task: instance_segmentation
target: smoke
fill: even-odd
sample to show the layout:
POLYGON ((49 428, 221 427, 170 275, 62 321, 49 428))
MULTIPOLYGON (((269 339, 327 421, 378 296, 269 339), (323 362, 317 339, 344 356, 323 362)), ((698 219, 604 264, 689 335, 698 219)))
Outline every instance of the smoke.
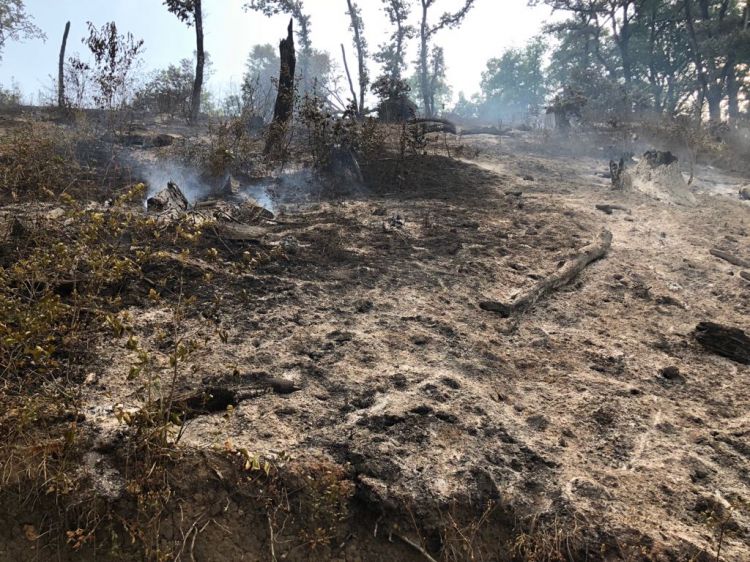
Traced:
POLYGON ((277 205, 271 192, 273 186, 269 183, 265 183, 242 188, 239 196, 246 200, 252 199, 253 200, 262 207, 274 213, 277 213, 277 205))
POLYGON ((207 198, 213 190, 211 186, 201 179, 198 171, 171 161, 160 161, 152 163, 139 163, 139 174, 148 188, 146 198, 151 197, 166 187, 170 181, 178 185, 191 205, 202 199, 207 198))
MULTIPOLYGON (((366 189, 357 183, 348 179, 342 183, 323 180, 310 169, 304 167, 286 166, 286 169, 270 177, 242 180, 235 198, 241 200, 253 200, 259 205, 276 214, 282 206, 302 207, 335 197, 363 195, 366 189)), ((146 200, 165 188, 169 182, 175 183, 182 191, 190 205, 212 198, 225 198, 222 189, 230 177, 229 173, 218 179, 208 179, 196 169, 187 165, 169 160, 143 160, 136 158, 130 158, 135 175, 147 186, 146 200)))

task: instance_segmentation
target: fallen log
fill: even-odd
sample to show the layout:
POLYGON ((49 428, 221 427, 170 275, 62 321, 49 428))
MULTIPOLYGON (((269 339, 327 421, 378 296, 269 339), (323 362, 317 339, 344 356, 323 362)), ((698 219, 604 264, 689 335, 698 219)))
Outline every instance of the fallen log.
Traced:
POLYGON ((619 205, 597 204, 595 207, 596 209, 605 213, 605 214, 612 215, 615 210, 625 211, 629 213, 631 211, 627 208, 619 205))
POLYGON ((739 267, 750 268, 750 262, 721 250, 715 248, 710 250, 710 254, 721 259, 739 267))
POLYGON ((522 292, 507 303, 496 301, 483 301, 479 303, 480 308, 500 314, 504 318, 509 318, 512 314, 525 311, 547 294, 571 282, 590 264, 606 255, 612 243, 612 235, 610 231, 604 229, 594 242, 586 246, 574 257, 566 262, 554 273, 527 290, 522 292))
POLYGON ((696 340, 704 347, 710 351, 739 363, 746 364, 750 364, 750 337, 747 336, 744 331, 738 328, 726 326, 711 322, 700 322, 697 326, 694 333, 696 340))

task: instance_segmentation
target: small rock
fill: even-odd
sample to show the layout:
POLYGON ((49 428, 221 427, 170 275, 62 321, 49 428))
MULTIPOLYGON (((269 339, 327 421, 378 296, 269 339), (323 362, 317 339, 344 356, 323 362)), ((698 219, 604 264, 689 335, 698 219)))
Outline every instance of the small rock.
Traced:
POLYGON ((660 376, 667 380, 675 382, 684 382, 685 380, 681 374, 679 368, 675 366, 669 366, 662 368, 659 372, 660 376))

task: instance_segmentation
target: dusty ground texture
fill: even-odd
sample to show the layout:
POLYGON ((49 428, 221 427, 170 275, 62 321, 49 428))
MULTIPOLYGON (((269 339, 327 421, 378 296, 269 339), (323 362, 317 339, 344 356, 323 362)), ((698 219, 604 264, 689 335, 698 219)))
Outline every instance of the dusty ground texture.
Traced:
MULTIPOLYGON (((497 549, 477 548, 485 560, 509 556, 506 539, 527 555, 550 534, 564 535, 571 559, 714 560, 721 535, 723 561, 750 560, 750 368, 705 351, 691 334, 703 319, 750 329, 750 283, 738 276, 739 269, 708 254, 716 246, 750 260, 750 204, 733 196, 733 183, 748 180, 698 169, 695 207, 674 206, 637 193, 616 193, 598 173, 607 171, 606 157, 558 155, 537 136, 510 138, 476 137, 465 141, 471 160, 432 156, 411 160, 397 179, 374 166, 363 170, 369 187, 347 197, 323 197, 311 205, 289 208, 266 226, 270 238, 297 240, 287 258, 241 277, 220 274, 201 290, 215 305, 183 321, 178 331, 204 343, 180 370, 180 389, 224 386, 251 391, 264 388, 269 377, 293 381, 291 392, 250 392, 230 411, 195 417, 187 424, 181 446, 204 451, 244 448, 274 458, 323 458, 348 470, 364 513, 372 514, 332 557, 349 560, 382 558, 425 559, 415 548, 371 534, 377 526, 402 514, 401 532, 437 555, 428 530, 438 528, 453 505, 480 518, 489 501, 503 514, 486 524, 497 549), (505 300, 546 276, 605 228, 614 234, 607 258, 590 265, 573 284, 551 295, 520 316, 506 319, 478 307, 480 300, 505 300), (513 522, 535 520, 540 524, 533 530, 513 531, 513 522), (607 215, 594 208, 606 202, 627 208, 607 215)), ((123 431, 114 410, 137 411, 145 397, 127 376, 137 357, 122 341, 97 341, 98 360, 86 391, 86 420, 104 442, 123 431)), ((224 518, 226 533, 217 528, 197 538, 196 559, 269 559, 265 528, 249 543, 229 501, 224 518)), ((158 359, 160 377, 169 377, 167 334, 174 328, 168 307, 128 310, 136 338, 158 359)), ((118 474, 108 475, 112 494, 117 496, 118 474)))

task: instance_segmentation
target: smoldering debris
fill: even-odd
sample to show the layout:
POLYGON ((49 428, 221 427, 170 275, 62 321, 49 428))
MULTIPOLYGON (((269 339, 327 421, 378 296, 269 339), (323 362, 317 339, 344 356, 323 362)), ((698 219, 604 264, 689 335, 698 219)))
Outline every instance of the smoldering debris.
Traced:
POLYGON ((162 212, 171 210, 180 211, 187 211, 189 204, 187 199, 179 187, 175 183, 171 181, 167 183, 167 187, 146 200, 146 207, 149 212, 162 212))

